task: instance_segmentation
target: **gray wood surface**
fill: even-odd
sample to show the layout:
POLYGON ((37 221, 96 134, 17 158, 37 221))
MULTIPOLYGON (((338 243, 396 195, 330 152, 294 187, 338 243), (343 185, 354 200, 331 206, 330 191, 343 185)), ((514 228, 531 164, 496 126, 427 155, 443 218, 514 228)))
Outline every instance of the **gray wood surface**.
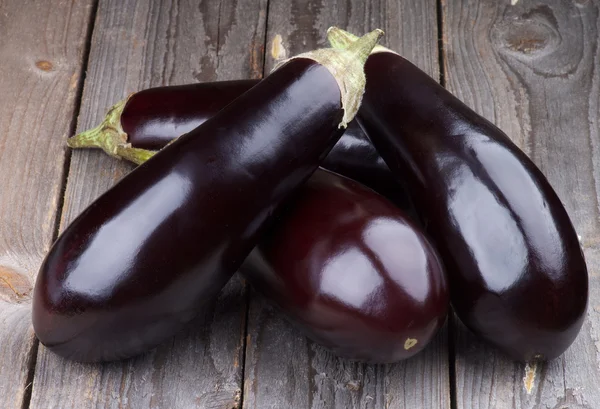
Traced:
MULTIPOLYGON (((207 2, 109 0, 100 2, 95 23, 80 115, 77 129, 81 131, 97 124, 110 106, 130 93, 147 87, 201 81, 256 77, 261 75, 267 2, 250 0, 207 2)), ((242 285, 237 279, 226 288, 218 301, 191 328, 155 350, 132 360, 100 365, 86 365, 69 362, 40 347, 35 374, 31 408, 192 408, 233 408, 239 406, 241 394, 242 361, 246 306, 242 285)), ((76 151, 72 155, 61 225, 61 230, 92 201, 130 170, 133 166, 118 162, 97 151, 76 151)))
MULTIPOLYGON (((337 358, 321 347, 309 341, 277 312, 273 311, 261 296, 252 293, 249 313, 244 386, 244 408, 450 408, 447 332, 443 330, 437 339, 421 354, 407 361, 392 365, 364 365, 337 358)), ((326 29, 333 24, 357 33, 361 33, 381 27, 387 34, 383 42, 406 56, 434 77, 438 77, 436 5, 434 1, 412 0, 378 1, 324 1, 310 2, 293 0, 289 2, 270 1, 267 35, 267 69, 274 67, 274 58, 297 54, 326 44, 326 29)))
POLYGON ((460 326, 456 332, 456 376, 457 408, 541 408, 598 409, 600 405, 600 220, 599 209, 600 153, 598 129, 600 89, 598 38, 599 34, 599 3, 595 1, 521 1, 514 5, 507 1, 485 1, 443 2, 445 60, 447 87, 469 105, 502 128, 540 167, 559 194, 582 238, 590 274, 590 303, 587 320, 576 342, 561 358, 539 366, 526 389, 526 368, 510 361, 492 348, 482 344, 460 326))
POLYGON ((30 391, 30 370, 33 370, 36 344, 31 324, 31 301, 32 289, 39 266, 52 241, 58 204, 60 200, 65 154, 64 142, 72 126, 74 112, 76 108, 87 28, 91 13, 91 1, 82 1, 75 4, 58 1, 48 1, 41 4, 17 1, 0 1, 0 282, 0 409, 21 408, 30 391))
POLYGON ((132 0, 101 0, 93 22, 94 0, 30 2, 0 0, 0 183, 0 408, 315 408, 600 409, 600 105, 599 44, 600 4, 598 0, 501 0, 440 1, 446 86, 483 116, 498 124, 543 170, 565 204, 581 237, 590 273, 590 302, 587 320, 577 341, 562 357, 533 369, 515 363, 477 339, 452 320, 449 345, 445 328, 423 353, 396 365, 364 365, 340 359, 306 339, 260 296, 246 290, 238 277, 225 288, 219 300, 200 315, 194 325, 154 351, 127 361, 101 365, 85 365, 64 361, 36 343, 30 321, 30 298, 35 275, 54 235, 100 195, 134 167, 94 151, 76 151, 70 160, 63 143, 76 126, 81 131, 98 123, 108 107, 131 92, 153 86, 220 79, 258 78, 272 68, 276 59, 325 45, 325 29, 334 24, 358 33, 378 27, 387 31, 383 43, 400 52, 435 78, 439 78, 437 3, 433 0, 222 0, 218 1, 132 0), (78 98, 85 60, 88 64, 80 108, 78 98), (94 27, 88 56, 85 47, 90 28, 94 27))

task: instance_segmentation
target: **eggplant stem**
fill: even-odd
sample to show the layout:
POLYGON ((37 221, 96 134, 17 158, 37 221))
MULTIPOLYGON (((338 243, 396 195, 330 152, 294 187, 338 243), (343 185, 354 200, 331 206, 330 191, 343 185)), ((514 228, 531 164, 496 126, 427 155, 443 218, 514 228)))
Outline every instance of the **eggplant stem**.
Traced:
POLYGON ((344 112, 342 120, 338 127, 342 128, 346 128, 348 123, 354 118, 359 109, 366 82, 364 71, 364 65, 373 48, 377 43, 383 34, 383 30, 377 29, 359 38, 347 47, 343 48, 334 48, 320 49, 304 53, 280 62, 275 66, 274 70, 291 60, 299 58, 305 58, 313 60, 327 68, 334 78, 337 83, 340 90, 341 98, 341 105, 344 112))
POLYGON ((527 392, 527 394, 531 394, 533 387, 534 389, 537 370, 537 361, 533 360, 531 363, 527 363, 525 367, 525 375, 523 379, 525 389, 527 392))
POLYGON ((127 144, 122 144, 117 146, 116 151, 116 156, 134 163, 138 165, 142 164, 148 160, 159 151, 155 151, 132 147, 128 142, 127 144))
POLYGON ((120 159, 120 157, 117 152, 119 146, 126 145, 128 136, 123 130, 121 126, 121 116, 125 106, 129 98, 127 98, 114 105, 110 108, 101 124, 93 128, 78 134, 68 139, 66 144, 71 148, 98 148, 103 150, 109 155, 120 159))
MULTIPOLYGON (((330 27, 327 32, 327 38, 330 44, 333 48, 340 49, 347 49, 354 43, 359 39, 359 37, 344 30, 337 27, 330 27)), ((381 45, 376 44, 370 53, 373 54, 380 52, 390 52, 396 54, 395 52, 381 45)))

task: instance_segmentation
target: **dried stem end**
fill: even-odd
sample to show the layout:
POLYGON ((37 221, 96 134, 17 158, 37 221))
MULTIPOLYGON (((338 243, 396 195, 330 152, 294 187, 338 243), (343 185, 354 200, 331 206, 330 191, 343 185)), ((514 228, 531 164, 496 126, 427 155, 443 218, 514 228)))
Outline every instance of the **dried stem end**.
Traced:
POLYGON ((344 115, 339 126, 345 128, 358 112, 364 91, 366 80, 364 72, 364 65, 371 52, 383 34, 382 30, 376 29, 353 42, 344 48, 334 48, 320 49, 300 54, 277 64, 276 69, 287 62, 297 58, 306 58, 314 60, 328 69, 335 79, 340 89, 342 107, 344 111, 344 115))

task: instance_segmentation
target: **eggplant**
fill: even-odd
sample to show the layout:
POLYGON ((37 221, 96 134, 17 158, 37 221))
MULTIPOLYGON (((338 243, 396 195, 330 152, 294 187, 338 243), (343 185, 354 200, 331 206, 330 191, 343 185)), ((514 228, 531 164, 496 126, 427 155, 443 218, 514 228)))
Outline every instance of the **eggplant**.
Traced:
POLYGON ((364 88, 363 63, 382 32, 376 29, 347 50, 325 49, 299 55, 280 66, 266 78, 212 118, 168 146, 129 174, 94 202, 68 226, 53 245, 40 268, 33 295, 33 327, 40 342, 52 351, 69 359, 91 362, 128 358, 155 347, 185 326, 207 302, 214 298, 252 250, 280 204, 312 174, 357 111, 364 88))
MULTIPOLYGON (((68 139, 68 145, 73 148, 100 148, 110 155, 141 164, 156 152, 177 137, 191 131, 214 115, 234 100, 257 84, 259 80, 250 79, 243 80, 224 81, 151 88, 133 94, 111 107, 103 122, 95 128, 83 132, 68 139)), ((398 206, 411 212, 411 204, 403 187, 397 180, 355 120, 348 124, 343 135, 323 161, 322 167, 363 183, 393 201, 398 206)))
POLYGON ((308 337, 341 357, 369 363, 391 363, 411 357, 423 349, 445 322, 449 305, 449 291, 440 257, 419 226, 407 214, 381 195, 353 180, 323 169, 318 169, 310 178, 283 206, 259 243, 244 262, 240 271, 251 285, 284 313, 286 317, 308 337))
POLYGON ((159 150, 174 139, 174 136, 179 136, 191 131, 213 116, 234 100, 257 84, 259 80, 250 79, 244 80, 223 81, 151 88, 133 94, 124 101, 117 103, 117 107, 123 106, 120 116, 121 138, 136 148, 152 150, 159 150))
POLYGON ((324 170, 318 170, 286 205, 240 270, 250 283, 270 301, 274 302, 298 328, 310 338, 341 357, 371 363, 390 363, 411 357, 424 348, 444 323, 449 305, 449 295, 444 272, 439 256, 422 231, 405 213, 383 197, 355 181, 324 170))
MULTIPOLYGON (((396 176, 405 180, 415 207, 442 257, 448 276, 452 305, 461 321, 473 332, 520 361, 547 360, 560 356, 575 339, 583 323, 588 303, 588 277, 586 265, 573 225, 559 198, 541 171, 500 129, 477 114, 417 67, 394 52, 377 46, 365 65, 367 84, 362 106, 357 117, 360 125, 396 176)), ((333 27, 328 35, 331 44, 342 49, 355 40, 351 34, 333 27)))

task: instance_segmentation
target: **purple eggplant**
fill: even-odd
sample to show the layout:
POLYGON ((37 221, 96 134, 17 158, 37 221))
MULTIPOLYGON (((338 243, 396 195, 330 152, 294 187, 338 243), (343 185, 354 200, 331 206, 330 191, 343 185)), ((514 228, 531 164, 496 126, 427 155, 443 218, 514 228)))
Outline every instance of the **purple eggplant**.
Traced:
MULTIPOLYGON (((259 80, 244 80, 224 81, 152 88, 140 91, 117 103, 110 110, 102 124, 97 127, 81 133, 68 140, 69 146, 75 148, 101 148, 111 155, 130 160, 139 164, 177 137, 191 131, 214 115, 234 100, 257 84, 259 80)), ((382 194, 404 209, 410 210, 410 203, 403 187, 396 179, 355 120, 348 124, 343 135, 322 162, 322 167, 358 181, 382 194)))
POLYGON ((94 202, 68 226, 53 245, 41 267, 33 295, 33 326, 39 341, 57 354, 79 361, 105 361, 129 357, 153 348, 178 331, 195 316, 205 303, 214 298, 255 246, 280 204, 310 176, 335 143, 358 108, 364 87, 363 62, 382 32, 376 29, 347 50, 326 49, 300 55, 282 65, 262 81, 213 117, 168 146, 128 175, 94 202))
MULTIPOLYGON (((282 310, 284 314, 310 338, 327 347, 340 356, 355 360, 380 363, 394 362, 412 356, 424 348, 445 321, 449 302, 448 290, 439 257, 420 229, 399 209, 378 194, 354 181, 320 168, 284 205, 273 226, 269 228, 240 270, 254 287, 282 310)), ((175 87, 153 88, 134 94, 123 108, 120 121, 132 145, 149 152, 135 151, 135 162, 142 162, 188 129, 191 123, 207 120, 216 108, 231 97, 231 89, 250 88, 256 81, 242 80, 175 87), (161 102, 171 101, 160 110, 161 102)), ((349 131, 358 124, 352 120, 344 135, 325 160, 337 154, 336 163, 351 163, 349 170, 366 169, 373 182, 378 181, 373 170, 360 163, 358 152, 373 148, 362 132, 349 144, 349 131), (355 143, 366 143, 365 149, 355 143)))
POLYGON ((252 285, 272 301, 310 338, 330 349, 338 356, 373 363, 389 363, 411 357, 424 348, 444 323, 449 305, 449 296, 443 268, 437 253, 419 228, 399 209, 380 195, 354 181, 324 170, 318 170, 286 205, 264 237, 243 265, 241 271, 252 285))
POLYGON ((443 268, 439 256, 422 231, 403 211, 375 192, 355 181, 320 168, 284 205, 240 270, 252 285, 283 311, 290 321, 310 338, 342 357, 370 363, 390 363, 411 357, 426 346, 445 321, 449 304, 449 294, 443 268))
MULTIPOLYGON (((453 307, 463 323, 475 333, 517 359, 524 361, 551 359, 563 353, 575 339, 583 323, 588 302, 588 276, 585 260, 570 218, 554 190, 540 170, 501 130, 477 114, 421 70, 397 54, 378 46, 366 62, 367 87, 357 119, 392 171, 406 182, 416 209, 441 255, 447 271, 453 307)), ((334 28, 328 34, 331 43, 342 48, 353 42, 353 35, 334 28)))

